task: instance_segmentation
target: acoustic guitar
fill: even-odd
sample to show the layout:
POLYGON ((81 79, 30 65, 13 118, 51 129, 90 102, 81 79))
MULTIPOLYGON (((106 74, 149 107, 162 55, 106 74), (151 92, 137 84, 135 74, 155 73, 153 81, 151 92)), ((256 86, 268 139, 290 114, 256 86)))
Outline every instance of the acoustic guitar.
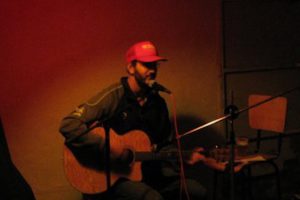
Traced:
MULTIPOLYGON (((163 160, 178 159, 178 151, 172 151, 152 152, 151 143, 146 133, 140 130, 136 130, 130 131, 122 135, 119 135, 112 130, 110 130, 110 146, 118 146, 124 149, 128 149, 134 152, 133 160, 130 165, 111 162, 110 165, 110 182, 112 186, 119 178, 123 177, 135 181, 140 181, 142 178, 141 162, 148 160, 163 160)), ((104 192, 107 188, 106 176, 104 159, 97 156, 93 157, 87 153, 82 154, 71 150, 64 144, 64 166, 66 177, 73 187, 79 191, 86 194, 94 194, 104 192)), ((214 148, 206 151, 201 151, 201 154, 204 154, 209 157, 207 165, 221 171, 225 169, 226 161, 229 158, 228 153, 228 148, 225 149, 226 154, 224 158, 224 149, 220 148, 214 148)), ((105 132, 103 128, 96 128, 92 130, 92 134, 97 134, 104 138, 105 138, 105 132)), ((190 157, 192 151, 183 151, 182 154, 184 159, 190 157)), ((239 165, 235 171, 239 171, 244 165, 239 165)))
MULTIPOLYGON (((110 181, 112 185, 121 177, 127 178, 131 180, 138 181, 142 180, 141 162, 147 160, 157 160, 178 159, 178 152, 162 152, 156 153, 152 152, 151 143, 147 135, 143 131, 137 130, 130 131, 123 135, 119 135, 112 130, 110 130, 110 145, 112 146, 117 145, 125 149, 130 149, 134 154, 134 161, 129 165, 122 165, 119 163, 110 163, 111 169, 110 181)), ((89 163, 86 162, 88 155, 87 154, 79 156, 64 145, 64 166, 66 177, 73 187, 83 193, 90 194, 100 193, 106 190, 106 176, 103 158, 95 162, 89 163)), ((99 135, 104 138, 105 136, 104 128, 95 128, 92 132, 99 135)), ((185 156, 191 152, 185 152, 185 156)))

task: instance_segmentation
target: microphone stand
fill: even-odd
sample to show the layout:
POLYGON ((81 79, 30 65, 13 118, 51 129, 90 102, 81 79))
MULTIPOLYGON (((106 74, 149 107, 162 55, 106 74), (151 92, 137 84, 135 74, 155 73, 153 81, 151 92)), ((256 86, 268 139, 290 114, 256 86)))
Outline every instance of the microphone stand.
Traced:
POLYGON ((103 127, 105 132, 105 145, 104 149, 105 153, 104 156, 105 164, 106 182, 107 191, 109 191, 111 187, 111 167, 110 162, 111 164, 110 153, 110 127, 107 123, 103 123, 103 127))
POLYGON ((234 129, 234 121, 238 116, 238 109, 234 104, 230 105, 225 108, 225 114, 229 114, 230 115, 229 119, 230 127, 230 136, 229 140, 230 144, 230 150, 229 163, 230 181, 230 199, 233 200, 235 199, 235 189, 234 170, 235 153, 235 149, 236 141, 235 142, 236 135, 234 129))
POLYGON ((274 96, 272 96, 264 100, 252 105, 240 110, 234 105, 230 105, 225 108, 225 115, 219 118, 200 126, 193 129, 177 136, 177 139, 180 139, 195 132, 217 123, 227 119, 229 119, 230 125, 230 157, 229 161, 230 173, 230 200, 234 200, 235 185, 234 184, 234 173, 235 147, 235 138, 234 125, 234 121, 239 115, 239 114, 259 106, 262 104, 266 103, 278 97, 283 96, 298 89, 300 89, 300 86, 293 88, 278 94, 274 96))

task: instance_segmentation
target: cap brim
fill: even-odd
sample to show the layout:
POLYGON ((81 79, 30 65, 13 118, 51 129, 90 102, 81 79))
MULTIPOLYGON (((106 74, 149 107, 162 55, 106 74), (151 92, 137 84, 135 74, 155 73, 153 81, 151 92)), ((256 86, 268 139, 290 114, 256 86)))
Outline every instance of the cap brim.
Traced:
POLYGON ((152 62, 163 61, 167 61, 167 59, 162 57, 156 56, 146 56, 144 57, 140 57, 137 59, 136 60, 143 62, 152 62))

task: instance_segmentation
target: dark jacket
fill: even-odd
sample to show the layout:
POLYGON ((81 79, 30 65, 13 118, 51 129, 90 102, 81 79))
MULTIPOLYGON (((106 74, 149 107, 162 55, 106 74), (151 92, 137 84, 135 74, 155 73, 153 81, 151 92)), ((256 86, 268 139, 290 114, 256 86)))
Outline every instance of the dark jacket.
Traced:
MULTIPOLYGON (((151 143, 157 145, 157 151, 161 149, 168 149, 171 145, 171 140, 174 138, 171 132, 168 109, 164 100, 157 92, 149 92, 146 103, 142 106, 140 106, 133 92, 131 91, 127 82, 127 78, 122 78, 120 82, 112 85, 100 92, 95 96, 86 102, 82 104, 75 110, 65 117, 62 121, 60 127, 60 131, 65 138, 66 144, 72 148, 93 150, 94 152, 101 151, 99 148, 99 144, 103 142, 103 138, 96 137, 88 131, 90 126, 96 122, 105 123, 111 127, 117 134, 126 134, 128 131, 138 129, 143 131, 148 135, 151 143)), ((146 173, 143 178, 147 178, 147 172, 149 168, 151 172, 149 177, 153 176, 154 168, 157 170, 156 174, 161 172, 161 165, 157 162, 149 162, 144 169, 146 173), (147 165, 152 167, 147 167, 147 165)))

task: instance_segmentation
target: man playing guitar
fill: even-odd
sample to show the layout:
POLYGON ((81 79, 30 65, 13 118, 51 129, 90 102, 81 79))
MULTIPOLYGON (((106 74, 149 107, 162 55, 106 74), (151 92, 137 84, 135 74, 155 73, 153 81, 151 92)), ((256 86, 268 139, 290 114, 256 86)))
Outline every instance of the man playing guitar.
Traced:
MULTIPOLYGON (((95 124, 100 124, 110 128, 114 134, 110 134, 111 136, 109 160, 113 163, 110 170, 113 178, 112 185, 109 190, 103 193, 106 189, 105 185, 95 186, 105 189, 80 191, 84 194, 84 199, 121 199, 139 200, 146 199, 152 200, 173 199, 179 199, 180 181, 178 169, 177 165, 172 162, 167 162, 160 159, 155 160, 147 159, 135 165, 142 170, 142 181, 137 181, 131 174, 135 169, 129 169, 135 164, 133 163, 139 155, 135 150, 123 144, 135 145, 139 150, 151 152, 165 152, 176 149, 176 145, 173 144, 174 136, 171 131, 168 109, 164 100, 157 91, 162 88, 154 88, 153 84, 156 77, 159 63, 167 60, 159 56, 156 48, 152 42, 144 41, 135 44, 127 51, 126 56, 128 76, 121 78, 120 82, 114 84, 103 90, 86 102, 78 106, 76 110, 72 112, 63 119, 60 126, 60 131, 65 138, 65 144, 73 153, 80 152, 81 157, 85 160, 94 160, 96 164, 105 165, 105 134, 97 134, 90 130, 95 124), (125 172, 122 176, 122 168, 125 172), (115 144, 114 140, 120 141, 115 144), (123 139, 118 140, 118 136, 123 139), (138 134, 135 130, 139 130, 138 134), (112 168, 114 166, 119 169, 112 168)), ((194 180, 186 179, 186 184, 190 199, 205 199, 206 195, 206 189, 200 184, 194 180)), ((202 149, 198 149, 189 156, 187 163, 192 164, 201 161, 213 167, 216 163, 211 159, 207 158, 201 154, 202 149)), ((82 182, 94 184, 87 175, 82 182)), ((72 176, 79 177, 76 171, 72 176)), ((225 168, 219 165, 215 168, 225 168)), ((85 165, 84 161, 79 164, 85 165)), ((69 165, 69 169, 74 168, 69 165)), ((104 172, 106 168, 102 166, 104 172)), ((90 186, 85 186, 82 188, 87 188, 90 186)))

